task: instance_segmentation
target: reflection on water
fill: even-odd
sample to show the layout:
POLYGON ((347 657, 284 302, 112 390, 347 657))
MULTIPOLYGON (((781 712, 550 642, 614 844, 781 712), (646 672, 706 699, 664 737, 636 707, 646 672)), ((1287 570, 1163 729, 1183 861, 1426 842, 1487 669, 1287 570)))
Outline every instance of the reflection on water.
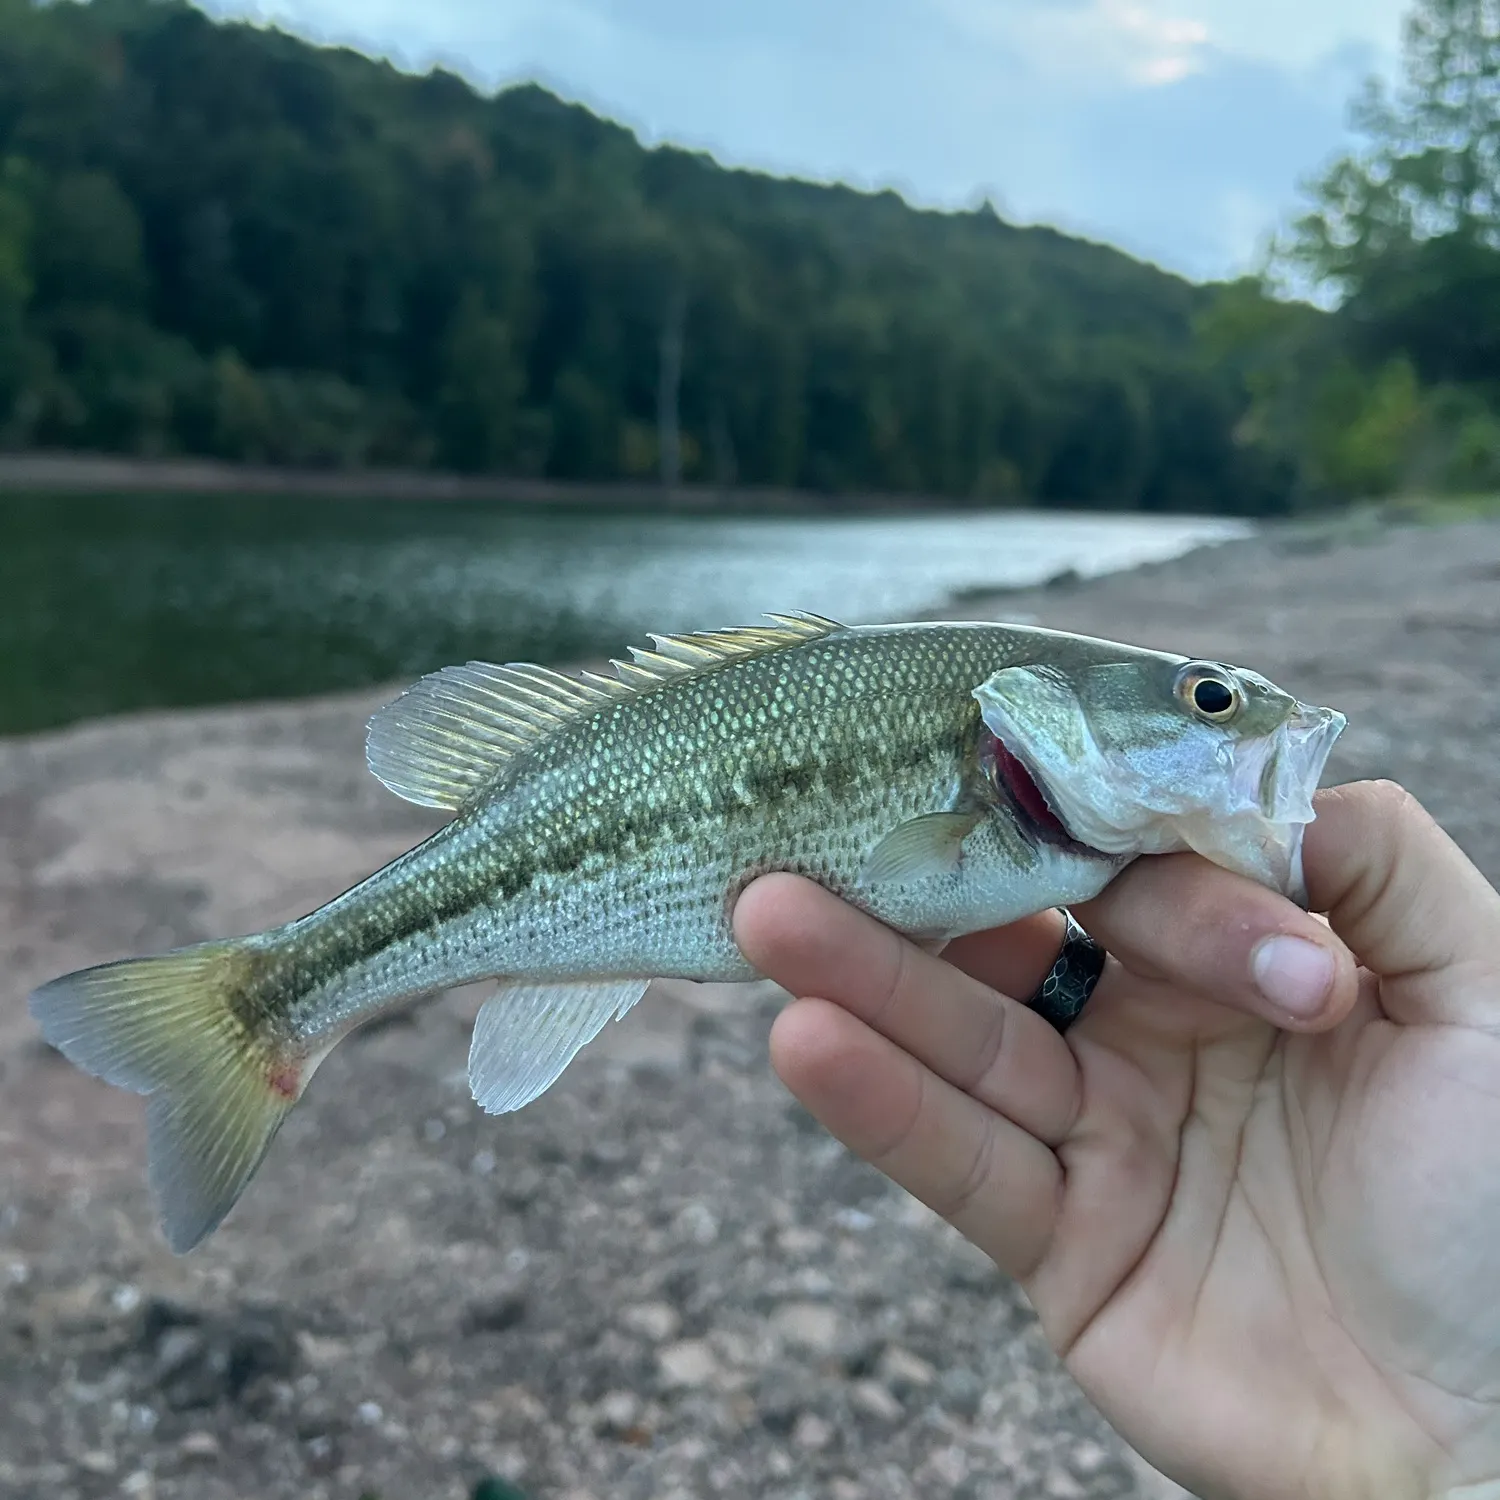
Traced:
POLYGON ((536 514, 481 504, 300 500, 288 497, 0 497, 0 732, 15 732, 133 708, 295 695, 412 678, 439 665, 469 658, 559 661, 622 651, 646 632, 751 623, 765 610, 806 609, 854 622, 909 617, 966 590, 1039 581, 1070 568, 1087 575, 1176 554, 1194 543, 1243 534, 1242 523, 1216 520, 1001 513, 835 519, 670 517, 577 512, 536 514))

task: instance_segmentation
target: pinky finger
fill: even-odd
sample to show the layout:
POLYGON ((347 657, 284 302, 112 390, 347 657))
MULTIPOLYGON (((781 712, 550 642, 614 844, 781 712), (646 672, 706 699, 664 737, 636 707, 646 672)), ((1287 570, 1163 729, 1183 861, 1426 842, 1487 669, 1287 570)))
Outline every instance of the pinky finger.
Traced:
POLYGON ((842 1143, 948 1221, 1012 1277, 1025 1278, 1035 1270, 1051 1243, 1062 1192, 1062 1167, 1050 1147, 940 1077, 838 1005, 815 999, 794 1001, 778 1018, 771 1034, 771 1058, 778 1075, 798 1100, 842 1143))

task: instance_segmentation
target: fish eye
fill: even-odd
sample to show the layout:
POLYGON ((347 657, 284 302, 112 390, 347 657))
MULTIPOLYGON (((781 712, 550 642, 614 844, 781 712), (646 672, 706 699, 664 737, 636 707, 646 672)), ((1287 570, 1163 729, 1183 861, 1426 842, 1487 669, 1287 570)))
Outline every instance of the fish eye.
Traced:
POLYGON ((1200 719, 1213 724, 1227 723, 1237 715, 1243 704, 1243 692, 1237 683, 1220 669, 1204 664, 1191 664, 1180 673, 1176 687, 1177 695, 1200 719))

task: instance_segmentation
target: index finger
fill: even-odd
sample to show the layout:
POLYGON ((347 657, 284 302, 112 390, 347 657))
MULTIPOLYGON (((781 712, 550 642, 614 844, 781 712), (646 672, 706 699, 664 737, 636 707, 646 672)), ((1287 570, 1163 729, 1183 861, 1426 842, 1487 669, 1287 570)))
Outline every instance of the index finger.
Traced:
POLYGON ((1317 816, 1305 833, 1303 859, 1313 908, 1327 913, 1331 926, 1366 967, 1381 977, 1381 1005, 1396 1021, 1500 1027, 1500 894, 1410 793, 1391 782, 1364 782, 1322 791, 1315 800, 1317 816))

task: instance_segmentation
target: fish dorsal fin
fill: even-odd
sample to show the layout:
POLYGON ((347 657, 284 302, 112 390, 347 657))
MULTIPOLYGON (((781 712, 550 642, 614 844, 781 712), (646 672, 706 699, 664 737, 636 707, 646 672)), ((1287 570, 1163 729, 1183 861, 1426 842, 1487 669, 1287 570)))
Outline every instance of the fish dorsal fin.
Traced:
POLYGON ((651 636, 654 650, 631 648, 632 662, 614 661, 615 677, 586 672, 576 678, 533 665, 472 662, 431 672, 370 719, 365 756, 371 772, 393 793, 417 805, 455 811, 492 782, 511 758, 542 743, 567 724, 592 713, 606 703, 649 691, 683 676, 701 675, 730 663, 796 646, 844 628, 820 616, 799 613, 768 615, 771 625, 678 635, 651 636))

